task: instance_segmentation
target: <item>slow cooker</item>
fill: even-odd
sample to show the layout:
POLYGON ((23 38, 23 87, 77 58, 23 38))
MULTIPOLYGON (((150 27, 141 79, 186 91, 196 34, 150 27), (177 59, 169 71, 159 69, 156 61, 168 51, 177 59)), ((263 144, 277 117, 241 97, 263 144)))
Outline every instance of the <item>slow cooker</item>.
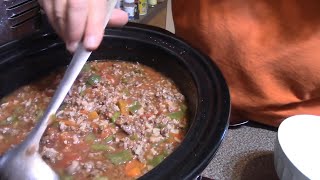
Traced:
MULTIPOLYGON (((130 23, 122 28, 107 28, 101 45, 98 50, 94 51, 89 60, 103 60, 107 59, 137 62, 151 67, 171 78, 178 86, 186 98, 189 110, 190 126, 187 135, 181 144, 172 154, 156 167, 139 179, 194 179, 202 172, 214 156, 226 133, 228 127, 230 110, 230 97, 228 87, 224 78, 221 72, 211 59, 173 34, 165 30, 158 28, 140 24, 130 23)), ((19 87, 48 74, 55 69, 59 67, 68 65, 71 59, 72 55, 66 51, 64 43, 59 38, 52 30, 44 29, 31 34, 26 37, 10 41, 0 46, 0 98, 1 98, 19 87)))

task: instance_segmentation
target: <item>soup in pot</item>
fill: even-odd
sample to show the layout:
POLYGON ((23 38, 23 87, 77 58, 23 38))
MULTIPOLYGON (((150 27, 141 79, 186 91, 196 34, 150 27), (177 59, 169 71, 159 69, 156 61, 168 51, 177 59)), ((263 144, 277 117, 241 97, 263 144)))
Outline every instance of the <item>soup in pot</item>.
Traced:
MULTIPOLYGON (((64 179, 136 179, 152 169, 173 152, 183 139, 188 128, 187 109, 185 99, 173 81, 158 72, 144 65, 120 61, 93 61, 86 64, 60 107, 41 140, 40 153, 45 161, 64 179)), ((59 69, 43 79, 22 87, 5 97, 1 99, 0 110, 0 150, 1 154, 22 141, 31 130, 43 113, 55 91, 63 75, 65 69, 59 69)))

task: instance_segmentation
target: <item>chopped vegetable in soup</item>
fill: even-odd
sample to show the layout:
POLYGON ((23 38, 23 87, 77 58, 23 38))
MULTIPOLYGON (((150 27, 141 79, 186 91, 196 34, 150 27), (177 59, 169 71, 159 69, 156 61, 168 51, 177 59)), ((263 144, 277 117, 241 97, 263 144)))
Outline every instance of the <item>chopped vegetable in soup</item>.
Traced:
MULTIPOLYGON (((152 69, 137 63, 132 63, 117 61, 95 61, 86 64, 69 93, 50 124, 41 140, 40 152, 44 160, 64 179, 93 179, 97 180, 126 179, 135 179, 141 176, 156 166, 168 156, 180 143, 183 139, 187 129, 186 105, 184 97, 172 81, 152 69)), ((43 113, 63 75, 63 69, 32 84, 22 87, 0 101, 0 154, 4 153, 11 147, 23 140, 43 113)))

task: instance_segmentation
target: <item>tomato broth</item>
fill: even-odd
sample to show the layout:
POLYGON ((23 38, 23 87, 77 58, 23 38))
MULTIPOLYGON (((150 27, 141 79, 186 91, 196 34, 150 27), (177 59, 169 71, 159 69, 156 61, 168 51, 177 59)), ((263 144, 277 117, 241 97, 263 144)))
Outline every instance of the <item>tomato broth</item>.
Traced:
MULTIPOLYGON (((146 66, 137 63, 109 61, 93 61, 86 64, 56 114, 41 140, 40 153, 45 161, 60 175, 61 179, 136 179, 152 169, 174 151, 184 138, 188 126, 187 109, 185 99, 173 81, 156 71, 146 66)), ((40 80, 20 88, 9 95, 1 99, 0 112, 0 150, 1 154, 23 140, 43 113, 55 91, 63 75, 65 68, 56 71, 40 80)))

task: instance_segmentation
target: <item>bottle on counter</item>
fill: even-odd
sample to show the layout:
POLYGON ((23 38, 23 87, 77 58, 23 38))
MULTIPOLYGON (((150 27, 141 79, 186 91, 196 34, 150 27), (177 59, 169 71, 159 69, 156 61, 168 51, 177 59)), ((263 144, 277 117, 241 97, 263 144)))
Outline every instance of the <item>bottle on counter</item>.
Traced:
POLYGON ((137 3, 136 5, 135 0, 124 0, 123 6, 123 10, 128 13, 129 20, 135 20, 133 19, 137 18, 136 14, 138 10, 137 3))
POLYGON ((123 7, 124 1, 122 0, 120 0, 120 7, 123 11, 123 7))
POLYGON ((139 14, 142 15, 146 15, 147 13, 148 4, 147 0, 139 0, 138 9, 139 7, 139 14))
POLYGON ((157 0, 148 0, 148 5, 151 7, 155 7, 157 4, 157 0))
POLYGON ((135 4, 134 15, 134 19, 139 19, 139 0, 135 0, 135 4))

